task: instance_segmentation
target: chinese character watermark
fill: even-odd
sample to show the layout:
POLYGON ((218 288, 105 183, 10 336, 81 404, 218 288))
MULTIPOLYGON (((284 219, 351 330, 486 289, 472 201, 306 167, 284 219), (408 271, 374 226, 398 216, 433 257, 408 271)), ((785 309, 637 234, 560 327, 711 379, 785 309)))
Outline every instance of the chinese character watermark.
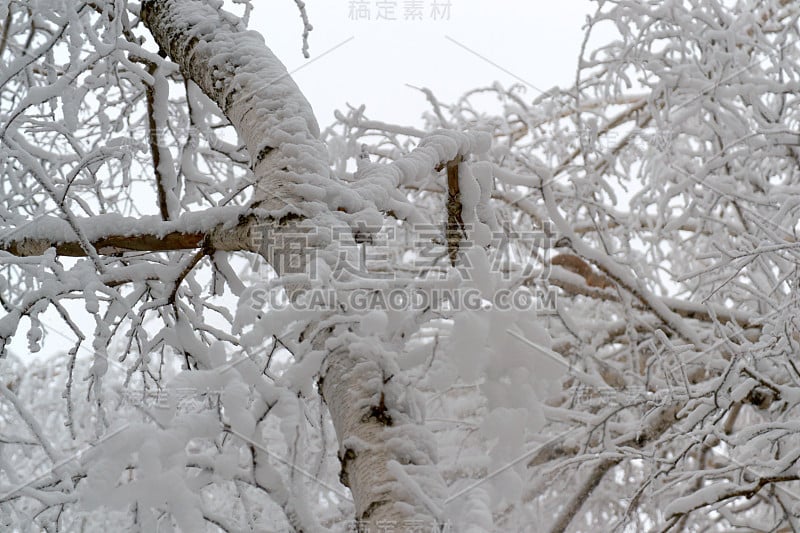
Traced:
POLYGON ((388 21, 392 22, 401 21, 412 22, 433 21, 446 21, 451 19, 452 13, 452 0, 348 0, 348 19, 354 21, 388 21))

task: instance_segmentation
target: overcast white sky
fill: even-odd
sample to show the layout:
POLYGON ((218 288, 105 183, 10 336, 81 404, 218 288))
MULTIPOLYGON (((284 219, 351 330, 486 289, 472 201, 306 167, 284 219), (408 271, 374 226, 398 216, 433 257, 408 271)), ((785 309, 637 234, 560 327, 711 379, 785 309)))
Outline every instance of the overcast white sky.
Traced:
POLYGON ((405 85, 430 88, 443 103, 450 103, 469 89, 500 81, 505 87, 524 80, 530 92, 530 99, 556 85, 571 86, 574 78, 586 15, 596 9, 596 3, 585 0, 532 1, 506 0, 306 0, 308 14, 314 29, 310 35, 310 60, 304 59, 301 52, 302 23, 293 0, 256 0, 250 26, 264 35, 268 45, 286 65, 313 106, 322 128, 332 123, 334 109, 344 109, 347 102, 353 105, 367 104, 366 114, 372 119, 418 126, 421 113, 428 108, 423 94, 405 85), (405 18, 412 5, 420 6, 415 17, 405 18))

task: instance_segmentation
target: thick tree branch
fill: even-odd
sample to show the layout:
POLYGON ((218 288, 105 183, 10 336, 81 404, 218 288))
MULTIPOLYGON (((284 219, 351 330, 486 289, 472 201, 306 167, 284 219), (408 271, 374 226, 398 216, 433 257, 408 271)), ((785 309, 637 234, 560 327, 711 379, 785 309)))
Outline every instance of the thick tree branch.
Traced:
MULTIPOLYGON (((153 216, 137 218, 124 217, 114 214, 101 215, 88 219, 78 219, 77 223, 81 232, 100 254, 109 255, 133 251, 169 251, 199 248, 205 244, 216 250, 229 251, 239 251, 254 250, 254 245, 248 237, 255 220, 265 221, 270 218, 262 213, 258 218, 253 212, 237 207, 226 207, 185 214, 175 221, 163 221, 158 217, 153 216)), ((50 248, 55 248, 57 254, 66 256, 83 257, 86 253, 70 224, 62 219, 54 217, 42 217, 29 224, 10 231, 7 235, 0 237, 0 250, 19 256, 31 256, 40 255, 50 248)))
POLYGON ((237 18, 201 2, 186 0, 147 1, 142 4, 141 17, 161 48, 179 67, 184 77, 193 81, 220 107, 244 142, 250 155, 252 168, 258 180, 256 200, 274 200, 269 207, 278 209, 290 202, 300 204, 294 185, 299 180, 305 188, 316 180, 329 178, 327 147, 319 140, 319 128, 310 105, 285 68, 264 43, 262 35, 246 30, 237 18))
MULTIPOLYGON (((102 255, 114 255, 132 251, 147 252, 172 251, 198 248, 208 237, 207 233, 194 233, 173 232, 163 235, 111 235, 90 242, 102 255)), ((86 257, 85 251, 78 242, 65 242, 53 244, 49 241, 41 239, 24 239, 20 241, 12 241, 3 245, 3 250, 17 256, 32 256, 41 255, 49 248, 54 247, 57 255, 75 257, 86 257)))

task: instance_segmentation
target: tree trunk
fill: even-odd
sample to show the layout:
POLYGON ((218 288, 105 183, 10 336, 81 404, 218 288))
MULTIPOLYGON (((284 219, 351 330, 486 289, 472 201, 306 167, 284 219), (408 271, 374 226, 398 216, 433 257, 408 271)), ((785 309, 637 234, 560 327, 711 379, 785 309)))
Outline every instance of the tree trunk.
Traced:
MULTIPOLYGON (((201 1, 185 0, 145 0, 140 15, 162 50, 179 65, 184 76, 196 83, 222 109, 247 146, 258 185, 254 200, 273 215, 270 231, 281 232, 280 213, 308 216, 310 200, 297 192, 310 185, 324 188, 325 180, 330 181, 327 149, 319 137, 319 129, 309 104, 278 59, 269 50, 258 33, 245 31, 235 19, 201 1)), ((411 390, 392 359, 351 332, 327 339, 328 331, 318 338, 315 345, 329 350, 320 370, 320 391, 328 407, 340 442, 341 481, 351 489, 360 530, 379 531, 377 525, 396 530, 412 530, 424 525, 441 524, 442 503, 446 489, 435 465, 435 444, 432 436, 424 427, 411 390)), ((249 231, 238 231, 235 238, 248 239, 249 231)), ((252 249, 251 244, 242 242, 239 249, 252 249)), ((283 265, 272 263, 280 276, 283 265)), ((237 243, 228 243, 227 248, 235 248, 237 243)))

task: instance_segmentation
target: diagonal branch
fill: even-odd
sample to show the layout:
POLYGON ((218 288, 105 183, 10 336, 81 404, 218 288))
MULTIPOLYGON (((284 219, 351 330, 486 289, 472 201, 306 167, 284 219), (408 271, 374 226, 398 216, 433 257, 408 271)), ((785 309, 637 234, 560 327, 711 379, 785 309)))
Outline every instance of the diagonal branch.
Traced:
POLYGON ((320 130, 310 105, 283 65, 268 48, 258 33, 246 30, 239 20, 202 2, 183 0, 148 1, 142 2, 141 17, 161 48, 179 67, 184 77, 193 81, 219 106, 246 145, 262 196, 290 201, 293 178, 309 183, 312 177, 329 178, 327 147, 319 139, 320 130))

